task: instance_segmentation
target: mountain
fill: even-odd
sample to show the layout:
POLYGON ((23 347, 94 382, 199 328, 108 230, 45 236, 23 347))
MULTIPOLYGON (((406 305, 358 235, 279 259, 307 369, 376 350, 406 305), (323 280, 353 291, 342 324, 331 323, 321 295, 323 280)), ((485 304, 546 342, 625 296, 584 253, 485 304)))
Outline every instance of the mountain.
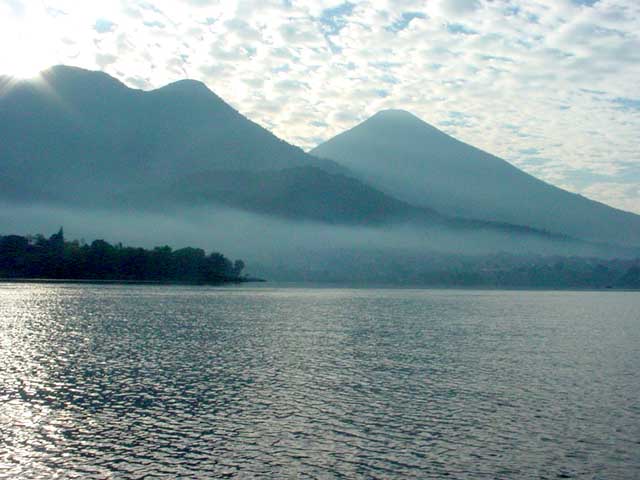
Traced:
MULTIPOLYGON (((476 248, 482 242, 484 251, 504 248, 524 252, 534 244, 538 252, 552 246, 562 252, 606 252, 608 247, 589 245, 531 227, 517 218, 512 222, 456 218, 432 209, 426 201, 416 205, 393 193, 371 186, 366 166, 353 170, 366 173, 360 177, 333 160, 318 158, 286 143, 236 111, 200 82, 183 80, 149 92, 131 89, 105 73, 61 66, 45 71, 37 80, 14 82, 7 78, 0 79, 0 201, 20 206, 25 215, 33 205, 60 213, 61 209, 73 210, 74 217, 102 224, 107 216, 117 223, 128 215, 149 218, 159 213, 177 220, 196 211, 201 222, 211 221, 222 210, 250 212, 253 222, 279 229, 298 229, 304 223, 329 231, 329 226, 354 227, 386 227, 383 229, 336 229, 334 233, 361 247, 378 242, 393 251, 401 242, 421 251, 427 248, 476 248), (393 240, 381 234, 393 232, 393 240), (391 228, 401 225, 400 232, 391 228)), ((412 171, 406 169, 396 180, 412 185, 412 171)), ((402 114, 397 136, 407 134, 406 115, 402 114)), ((230 214, 224 227, 233 230, 237 218, 230 214)), ((257 235, 258 248, 266 248, 267 240, 257 235)), ((11 216, 12 207, 0 209, 0 214, 11 216)), ((321 248, 335 247, 334 241, 322 243, 321 248)), ((286 245, 277 246, 286 256, 286 245)), ((466 181, 465 172, 460 172, 461 181, 466 181)))
POLYGON ((283 141, 236 111, 199 81, 183 80, 152 91, 133 90, 105 73, 64 66, 56 66, 46 71, 36 80, 13 83, 7 78, 0 80, 0 128, 6 141, 0 142, 0 178, 2 182, 0 196, 12 202, 35 202, 134 209, 172 209, 187 205, 223 205, 248 211, 291 219, 316 221, 333 224, 378 225, 401 222, 436 223, 469 229, 495 226, 449 220, 425 206, 415 207, 354 178, 348 170, 333 161, 314 157, 283 141))
POLYGON ((13 83, 7 77, 0 79, 0 130, 3 140, 0 144, 0 177, 14 186, 11 199, 19 199, 21 190, 25 200, 34 200, 34 191, 45 200, 84 201, 116 192, 124 192, 141 185, 155 184, 217 168, 256 171, 304 166, 316 166, 330 172, 340 172, 344 170, 331 161, 317 159, 290 145, 241 115, 199 81, 183 80, 149 92, 131 89, 105 73, 58 65, 46 71, 36 80, 13 83))
POLYGON ((46 71, 36 80, 13 83, 7 78, 0 80, 0 128, 4 141, 0 143, 0 199, 15 203, 40 203, 128 210, 177 210, 186 206, 222 206, 289 219, 352 225, 371 225, 418 220, 423 222, 440 217, 426 208, 418 208, 393 198, 354 178, 336 162, 316 158, 285 142, 240 114, 199 81, 183 80, 149 92, 132 89, 105 73, 58 65, 46 71))
POLYGON ((400 199, 413 204, 428 206, 444 214, 524 225, 588 240, 626 245, 640 245, 640 216, 619 210, 550 185, 518 169, 504 160, 455 139, 407 112, 399 110, 389 110, 380 112, 362 123, 316 147, 310 153, 316 156, 336 161, 349 169, 361 179, 400 199))

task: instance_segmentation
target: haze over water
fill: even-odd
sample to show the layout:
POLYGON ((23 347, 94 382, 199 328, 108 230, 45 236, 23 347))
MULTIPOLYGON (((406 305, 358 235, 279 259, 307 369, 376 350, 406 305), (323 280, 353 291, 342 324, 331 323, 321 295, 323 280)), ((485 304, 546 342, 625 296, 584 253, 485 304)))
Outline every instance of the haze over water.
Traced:
POLYGON ((0 284, 0 478, 205 478, 209 477, 384 478, 640 478, 640 302, 637 292, 555 292, 376 289, 238 288, 0 284))

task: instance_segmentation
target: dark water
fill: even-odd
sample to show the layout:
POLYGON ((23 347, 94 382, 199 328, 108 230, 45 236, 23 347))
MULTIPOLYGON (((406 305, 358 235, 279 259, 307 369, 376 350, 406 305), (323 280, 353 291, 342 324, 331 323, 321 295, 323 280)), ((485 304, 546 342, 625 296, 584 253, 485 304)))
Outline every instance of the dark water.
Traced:
POLYGON ((640 294, 617 292, 526 292, 474 291, 148 287, 0 284, 0 478, 258 478, 640 478, 640 294))

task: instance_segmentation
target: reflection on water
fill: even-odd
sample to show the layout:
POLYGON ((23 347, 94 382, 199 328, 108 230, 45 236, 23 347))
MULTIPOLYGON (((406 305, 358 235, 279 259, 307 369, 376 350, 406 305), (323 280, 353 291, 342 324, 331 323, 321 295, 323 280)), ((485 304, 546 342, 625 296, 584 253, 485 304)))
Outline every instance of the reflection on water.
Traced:
POLYGON ((0 478, 200 478, 215 477, 482 478, 640 478, 640 296, 630 292, 477 292, 469 291, 152 287, 148 286, 0 285, 0 478))

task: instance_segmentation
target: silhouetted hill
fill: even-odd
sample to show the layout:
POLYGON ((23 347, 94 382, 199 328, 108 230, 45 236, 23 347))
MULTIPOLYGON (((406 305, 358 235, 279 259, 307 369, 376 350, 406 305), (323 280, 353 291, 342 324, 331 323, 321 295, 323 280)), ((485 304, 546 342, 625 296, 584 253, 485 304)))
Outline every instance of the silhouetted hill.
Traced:
MULTIPOLYGON (((291 220, 361 226, 385 226, 410 223, 420 228, 406 235, 425 236, 426 227, 444 227, 456 236, 462 249, 475 240, 456 234, 482 232, 484 241, 496 248, 504 239, 511 248, 530 248, 523 241, 523 235, 538 242, 561 243, 564 252, 568 238, 524 225, 527 219, 488 221, 493 219, 470 220, 448 217, 449 210, 460 214, 459 207, 435 212, 426 201, 416 206, 405 200, 423 174, 411 165, 410 155, 397 161, 398 172, 389 174, 386 162, 359 163, 348 160, 366 181, 353 178, 351 171, 331 160, 318 159, 283 141, 237 112, 200 82, 185 79, 149 92, 131 89, 105 73, 60 66, 44 72, 38 80, 17 82, 0 78, 0 130, 4 134, 0 143, 0 200, 26 205, 62 206, 91 212, 96 207, 126 213, 160 210, 179 217, 187 208, 198 207, 203 217, 217 205, 291 220), (381 178, 397 181, 397 198, 383 181, 386 194, 367 183, 367 178, 377 182, 381 178)), ((364 146, 364 159, 401 146, 411 152, 425 142, 421 135, 444 142, 449 137, 403 112, 384 112, 368 122, 374 126, 351 130, 360 133, 355 140, 373 142, 364 146)), ((462 158, 448 163, 459 167, 447 171, 451 178, 440 187, 458 183, 473 192, 486 170, 462 158), (469 179, 470 172, 476 172, 478 178, 469 179)), ((492 156, 491 165, 506 165, 514 176, 519 171, 492 156)), ((451 139, 458 148, 470 148, 451 139)))
MULTIPOLYGON (((37 80, 6 85, 0 98, 0 126, 7 140, 0 145, 2 179, 7 185, 2 194, 7 200, 108 207, 125 206, 130 209, 162 206, 169 209, 181 205, 225 205, 249 211, 294 219, 358 225, 374 225, 411 221, 425 223, 446 221, 426 206, 417 208, 343 174, 349 171, 330 160, 318 159, 283 141, 237 112, 199 81, 182 80, 149 92, 131 89, 103 72, 94 72, 72 67, 58 66, 45 71, 37 80)), ((478 225, 467 223, 464 228, 474 228, 478 225)))
POLYGON ((524 225, 585 239, 628 245, 640 245, 640 216, 616 209, 555 187, 521 171, 504 160, 459 141, 442 132, 411 114, 400 110, 381 111, 364 122, 316 147, 309 153, 340 162, 365 181, 400 199, 416 205, 428 206, 444 214, 524 225))
POLYGON ((200 82, 183 80, 149 92, 131 89, 107 74, 59 65, 44 72, 39 80, 14 83, 5 78, 0 81, 0 129, 3 139, 0 143, 0 175, 20 190, 27 185, 31 191, 24 191, 23 199, 33 201, 33 192, 39 192, 44 199, 59 198, 66 201, 81 201, 107 193, 127 191, 136 186, 151 184, 216 168, 254 171, 310 165, 336 172, 344 170, 331 161, 317 159, 288 144, 238 113, 200 82))

